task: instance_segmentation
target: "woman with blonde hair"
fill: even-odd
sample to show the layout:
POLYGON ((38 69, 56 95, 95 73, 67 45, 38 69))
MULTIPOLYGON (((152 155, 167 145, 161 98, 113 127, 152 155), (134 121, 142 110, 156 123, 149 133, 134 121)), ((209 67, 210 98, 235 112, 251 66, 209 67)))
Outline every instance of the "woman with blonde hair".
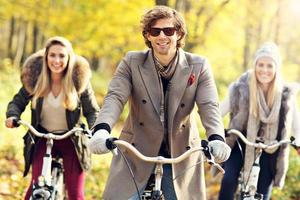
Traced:
MULTIPOLYGON (((30 56, 24 63, 21 77, 22 83, 22 87, 9 104, 6 113, 7 118, 5 122, 8 128, 14 128, 13 119, 18 119, 30 101, 31 102, 32 118, 32 125, 38 130, 42 132, 67 131, 71 129, 76 125, 81 123, 80 116, 82 111, 90 127, 94 122, 99 110, 90 82, 91 73, 88 62, 81 56, 75 55, 71 43, 65 38, 56 36, 47 40, 45 48, 30 56)), ((68 199, 84 199, 84 182, 85 176, 84 172, 90 168, 91 162, 90 153, 86 146, 87 140, 86 136, 79 134, 66 139, 54 142, 53 150, 53 154, 62 156, 63 160, 65 181, 68 194, 68 199)), ((34 146, 32 143, 32 136, 27 133, 24 137, 25 148, 24 149, 25 166, 24 177, 28 172, 32 163, 32 177, 31 184, 27 191, 25 199, 29 200, 32 190, 32 183, 37 181, 42 169, 43 156, 46 149, 46 140, 42 139, 34 138, 34 146)))
MULTIPOLYGON (((290 130, 296 138, 296 142, 299 147, 300 141, 300 134, 299 115, 296 103, 296 89, 287 85, 282 81, 280 69, 281 63, 281 58, 277 45, 271 42, 266 42, 256 52, 253 64, 254 68, 246 72, 235 82, 230 85, 229 90, 229 97, 220 106, 222 117, 230 112, 230 119, 229 128, 237 129, 246 135, 247 139, 254 143, 259 136, 266 144, 283 139, 289 139, 290 130)), ((245 146, 242 141, 240 150, 236 137, 231 136, 225 141, 232 149, 230 157, 225 163, 225 174, 222 181, 219 197, 220 200, 232 200, 237 187, 238 179, 241 170, 243 170, 245 180, 248 179, 254 159, 254 147, 245 146)), ((260 171, 257 190, 258 193, 263 194, 265 200, 270 198, 271 191, 273 186, 283 187, 286 174, 288 167, 288 162, 289 146, 283 145, 274 151, 264 151, 260 159, 260 171)))

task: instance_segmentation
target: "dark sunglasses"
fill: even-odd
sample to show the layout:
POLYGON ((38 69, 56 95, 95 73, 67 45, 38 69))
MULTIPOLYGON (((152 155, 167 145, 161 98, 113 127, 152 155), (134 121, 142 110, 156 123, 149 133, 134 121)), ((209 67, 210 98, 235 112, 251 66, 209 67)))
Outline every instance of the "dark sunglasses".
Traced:
POLYGON ((163 33, 167 36, 173 36, 175 32, 177 29, 174 27, 158 28, 151 27, 149 31, 149 33, 150 35, 155 37, 159 36, 161 31, 163 31, 163 33))

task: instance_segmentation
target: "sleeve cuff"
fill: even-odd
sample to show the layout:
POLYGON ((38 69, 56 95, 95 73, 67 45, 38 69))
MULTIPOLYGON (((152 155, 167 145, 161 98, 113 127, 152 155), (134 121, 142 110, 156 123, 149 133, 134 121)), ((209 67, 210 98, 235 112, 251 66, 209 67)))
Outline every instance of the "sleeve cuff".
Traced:
POLYGON ((101 129, 105 129, 106 130, 110 133, 111 133, 111 129, 109 125, 106 123, 99 123, 101 124, 97 124, 94 128, 93 131, 92 135, 93 134, 97 131, 101 129))
POLYGON ((208 141, 219 140, 225 142, 224 138, 221 136, 217 134, 213 134, 209 136, 208 141))

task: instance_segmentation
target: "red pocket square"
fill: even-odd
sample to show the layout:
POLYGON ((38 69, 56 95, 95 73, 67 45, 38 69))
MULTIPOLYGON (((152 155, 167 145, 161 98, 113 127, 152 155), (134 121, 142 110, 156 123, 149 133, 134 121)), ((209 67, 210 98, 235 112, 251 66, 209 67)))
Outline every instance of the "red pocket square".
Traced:
POLYGON ((195 81, 195 74, 191 74, 188 80, 188 86, 191 86, 195 81))

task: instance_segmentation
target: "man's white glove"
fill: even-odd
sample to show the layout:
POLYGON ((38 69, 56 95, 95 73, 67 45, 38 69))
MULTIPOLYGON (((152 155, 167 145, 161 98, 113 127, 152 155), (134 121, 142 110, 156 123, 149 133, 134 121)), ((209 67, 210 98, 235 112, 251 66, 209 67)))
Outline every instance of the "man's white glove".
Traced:
POLYGON ((224 162, 225 161, 229 158, 231 152, 231 148, 224 142, 219 140, 213 140, 208 143, 208 145, 211 149, 211 152, 215 159, 215 162, 220 163, 224 162))
POLYGON ((88 146, 92 153, 97 154, 104 154, 109 152, 111 151, 107 148, 106 143, 107 139, 111 138, 111 136, 108 131, 104 129, 99 129, 101 130, 96 131, 89 141, 88 144, 88 146))

